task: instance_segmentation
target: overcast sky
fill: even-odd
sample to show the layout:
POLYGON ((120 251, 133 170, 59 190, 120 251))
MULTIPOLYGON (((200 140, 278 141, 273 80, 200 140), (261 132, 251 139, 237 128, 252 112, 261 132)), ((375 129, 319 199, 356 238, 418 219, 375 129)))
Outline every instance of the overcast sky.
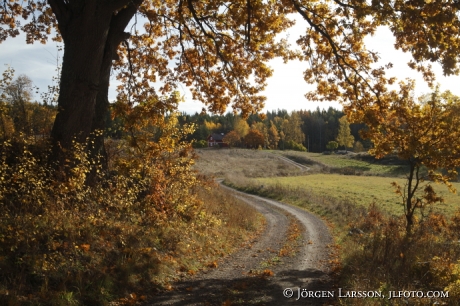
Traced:
MULTIPOLYGON (((9 38, 0 46, 0 64, 9 65, 16 70, 16 75, 25 74, 31 78, 35 85, 39 87, 42 92, 46 91, 47 85, 51 84, 52 77, 56 75, 57 57, 62 56, 62 52, 58 53, 56 44, 52 41, 45 45, 37 43, 33 45, 26 45, 24 36, 13 39, 9 38)), ((267 88, 264 93, 267 97, 265 110, 285 109, 289 111, 304 109, 327 108, 331 106, 341 109, 338 103, 314 103, 306 100, 304 94, 310 89, 303 79, 303 71, 307 64, 295 61, 285 64, 278 59, 269 63, 274 70, 273 76, 269 79, 267 88)), ((380 28, 374 37, 369 38, 366 43, 371 50, 379 52, 382 59, 382 64, 393 63, 394 67, 388 74, 402 79, 409 77, 417 80, 416 96, 430 92, 428 88, 421 77, 407 66, 410 56, 394 49, 394 39, 388 29, 380 28)), ((460 77, 443 78, 440 66, 435 66, 437 74, 437 80, 441 85, 441 90, 450 89, 455 95, 460 95, 460 77)), ((183 86, 180 91, 185 98, 186 102, 180 104, 179 110, 189 113, 200 112, 203 106, 200 102, 192 101, 190 92, 183 86)), ((289 34, 293 42, 302 33, 303 23, 300 19, 289 34)), ((115 91, 111 90, 108 100, 113 100, 115 96, 115 91)), ((115 80, 111 83, 116 84, 115 80)), ((5 65, 2 70, 6 69, 5 65)))

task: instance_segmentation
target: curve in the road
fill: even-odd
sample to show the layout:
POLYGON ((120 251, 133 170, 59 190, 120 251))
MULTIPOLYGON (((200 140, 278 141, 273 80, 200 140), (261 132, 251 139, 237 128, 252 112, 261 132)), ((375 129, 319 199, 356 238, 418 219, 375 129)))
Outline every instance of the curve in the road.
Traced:
POLYGON ((320 298, 297 299, 298 292, 302 290, 315 291, 331 291, 331 281, 328 275, 328 245, 333 242, 327 227, 322 220, 314 215, 299 208, 276 201, 253 195, 246 194, 222 185, 222 187, 230 190, 237 197, 254 207, 265 216, 267 223, 265 231, 262 235, 246 247, 220 262, 218 268, 209 270, 188 280, 183 281, 174 285, 175 290, 152 297, 145 305, 221 305, 229 301, 231 305, 324 305, 328 300, 320 298), (299 220, 305 229, 302 240, 302 246, 295 258, 283 260, 283 263, 271 268, 276 272, 274 276, 267 278, 255 277, 250 275, 249 271, 260 269, 262 263, 277 255, 280 249, 285 242, 286 232, 289 226, 289 222, 286 213, 290 214, 299 220), (288 288, 292 289, 294 293, 292 298, 286 298, 282 293, 288 288))

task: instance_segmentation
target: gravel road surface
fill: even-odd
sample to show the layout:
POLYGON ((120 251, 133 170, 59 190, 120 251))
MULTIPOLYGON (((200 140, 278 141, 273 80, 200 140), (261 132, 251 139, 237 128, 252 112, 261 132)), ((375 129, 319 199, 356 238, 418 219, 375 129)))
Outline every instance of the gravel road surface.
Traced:
POLYGON ((331 281, 328 275, 329 269, 328 261, 329 257, 328 245, 333 242, 326 226, 321 219, 299 208, 261 197, 245 194, 231 189, 233 194, 254 207, 266 217, 266 228, 262 234, 239 251, 221 260, 216 268, 211 268, 189 279, 173 284, 174 290, 155 295, 145 305, 279 305, 332 305, 332 300, 321 296, 328 296, 333 291, 331 281), (279 250, 285 245, 290 215, 295 217, 303 227, 302 239, 297 254, 292 257, 278 257, 279 250), (263 277, 253 272, 268 269, 274 272, 273 276, 263 277), (267 261, 274 258, 281 260, 277 265, 266 266, 267 261), (284 297, 292 293, 292 298, 284 297))

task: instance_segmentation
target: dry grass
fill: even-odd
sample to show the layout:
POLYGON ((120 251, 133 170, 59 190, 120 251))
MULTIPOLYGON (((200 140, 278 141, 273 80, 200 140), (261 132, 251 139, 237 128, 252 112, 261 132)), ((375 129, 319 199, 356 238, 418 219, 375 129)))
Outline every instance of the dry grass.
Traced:
POLYGON ((282 155, 302 164, 319 167, 322 173, 357 174, 356 175, 389 176, 400 176, 404 174, 407 167, 391 158, 387 158, 380 160, 376 160, 371 156, 362 153, 358 154, 352 153, 351 152, 346 155, 335 154, 327 155, 319 153, 288 151, 274 151, 274 153, 282 155))
POLYGON ((296 175, 304 173, 296 167, 279 159, 273 154, 269 152, 260 150, 252 150, 231 148, 233 149, 197 149, 196 151, 199 157, 195 168, 202 173, 216 177, 224 177, 227 175, 239 175, 245 177, 262 177, 283 176, 296 175))
POLYGON ((342 244, 342 267, 340 285, 347 290, 380 291, 389 298, 389 291, 416 291, 420 293, 426 293, 436 291, 448 294, 448 298, 419 298, 419 297, 387 299, 345 299, 341 301, 343 305, 459 305, 460 295, 460 247, 459 242, 460 210, 451 219, 439 214, 430 214, 422 223, 417 223, 411 235, 406 235, 404 218, 389 217, 373 205, 367 212, 350 224, 354 227, 359 228, 361 232, 346 237, 342 244))
POLYGON ((234 199, 213 183, 198 175, 191 168, 193 157, 187 145, 182 145, 157 153, 148 160, 145 155, 133 156, 114 156, 113 168, 109 175, 101 171, 96 183, 88 187, 85 178, 93 163, 88 157, 83 145, 74 147, 70 159, 79 163, 69 165, 68 174, 57 180, 52 169, 47 164, 47 151, 32 140, 25 139, 13 144, 5 141, 0 147, 0 266, 0 300, 2 305, 106 305, 112 302, 134 304, 143 300, 147 294, 169 287, 169 282, 195 273, 220 257, 231 252, 256 233, 264 224, 254 209, 234 199))

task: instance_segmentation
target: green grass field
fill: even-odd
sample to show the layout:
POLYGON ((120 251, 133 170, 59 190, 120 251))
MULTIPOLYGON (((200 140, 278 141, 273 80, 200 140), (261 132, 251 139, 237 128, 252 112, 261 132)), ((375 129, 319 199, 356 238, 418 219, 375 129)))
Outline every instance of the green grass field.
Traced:
MULTIPOLYGON (((359 205, 367 207, 374 202, 384 210, 392 214, 401 215, 403 211, 400 197, 394 193, 394 189, 390 183, 395 181, 404 187, 404 180, 399 178, 382 177, 374 176, 358 176, 331 174, 312 174, 312 175, 292 177, 262 178, 256 179, 258 183, 265 185, 274 185, 279 184, 283 186, 292 188, 294 193, 296 188, 305 189, 317 194, 329 195, 338 199, 351 201, 359 205)), ((433 183, 434 190, 444 197, 446 203, 436 204, 433 207, 434 211, 442 212, 449 215, 460 208, 460 196, 449 192, 445 185, 433 183)), ((454 187, 460 191, 460 183, 454 183, 454 187)))
POLYGON ((401 165, 395 165, 387 164, 384 162, 379 161, 371 162, 352 158, 351 155, 341 155, 335 154, 327 155, 320 153, 285 151, 273 151, 273 153, 283 155, 302 164, 310 165, 316 163, 332 168, 350 168, 356 171, 367 175, 390 176, 401 176, 404 172, 405 167, 401 165))

